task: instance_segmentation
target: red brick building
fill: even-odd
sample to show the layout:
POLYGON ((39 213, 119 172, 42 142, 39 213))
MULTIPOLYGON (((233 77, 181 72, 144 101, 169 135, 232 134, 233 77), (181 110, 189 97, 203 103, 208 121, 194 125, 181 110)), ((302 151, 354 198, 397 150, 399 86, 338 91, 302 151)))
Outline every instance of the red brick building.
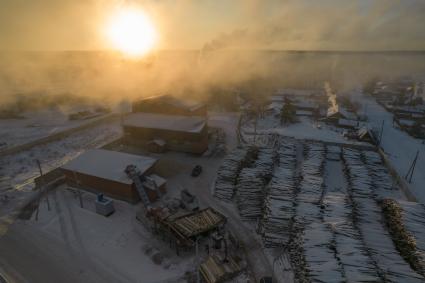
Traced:
MULTIPOLYGON (((113 198, 119 199, 133 203, 137 203, 140 199, 132 180, 126 175, 125 170, 126 166, 132 164, 137 166, 143 176, 148 176, 157 183, 157 187, 162 193, 166 193, 165 179, 153 174, 155 164, 157 160, 149 157, 99 149, 87 151, 60 168, 65 175, 67 184, 88 190, 97 193, 102 193, 113 198)), ((144 188, 151 202, 158 198, 157 191, 152 189, 150 185, 144 188)))

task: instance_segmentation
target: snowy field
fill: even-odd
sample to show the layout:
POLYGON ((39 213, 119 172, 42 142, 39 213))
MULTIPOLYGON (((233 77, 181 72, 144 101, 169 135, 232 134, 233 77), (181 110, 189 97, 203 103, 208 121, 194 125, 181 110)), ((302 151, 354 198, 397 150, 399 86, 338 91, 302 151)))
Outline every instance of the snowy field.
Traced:
MULTIPOLYGON (((233 202, 242 220, 250 221, 263 241, 264 248, 268 250, 269 260, 275 267, 275 275, 279 277, 279 282, 293 282, 293 277, 298 282, 381 282, 424 282, 422 270, 413 269, 401 254, 384 222, 380 201, 387 198, 401 200, 406 198, 394 181, 377 152, 366 149, 326 145, 320 142, 309 142, 271 135, 269 143, 261 142, 269 145, 255 149, 247 147, 232 152, 224 161, 218 172, 215 195, 218 199, 228 202, 233 202), (226 170, 226 165, 235 168, 235 163, 237 170, 226 170)), ((423 240, 418 233, 417 241, 423 240)))
MULTIPOLYGON (((95 213, 94 202, 96 195, 87 192, 83 194, 83 208, 80 207, 78 199, 74 191, 62 186, 48 195, 52 210, 48 211, 46 201, 41 202, 38 220, 35 220, 35 212, 30 220, 18 220, 15 226, 11 228, 9 238, 15 233, 27 231, 34 237, 30 242, 38 241, 37 245, 41 247, 49 247, 45 253, 55 254, 59 258, 64 258, 62 263, 53 263, 49 269, 53 269, 50 280, 59 280, 54 282, 167 282, 186 282, 185 277, 186 270, 192 272, 196 265, 195 254, 185 254, 181 257, 177 256, 171 248, 158 237, 154 237, 135 217, 138 206, 115 200, 116 212, 109 217, 104 217, 95 213), (70 278, 66 278, 56 273, 66 268, 70 278)), ((26 278, 31 278, 36 282, 42 282, 44 275, 37 275, 37 269, 31 266, 31 261, 42 258, 43 254, 35 255, 35 259, 31 258, 25 259, 30 251, 25 251, 18 247, 23 265, 29 264, 24 274, 26 278)), ((8 250, 0 241, 0 250, 8 250)), ((20 264, 15 262, 8 262, 12 266, 20 264)))
POLYGON ((101 119, 110 114, 97 116, 91 119, 81 120, 69 120, 67 112, 56 110, 43 110, 43 111, 24 113, 24 119, 0 119, 0 151, 9 148, 27 143, 67 130, 78 127, 91 122, 101 119))
MULTIPOLYGON (((287 125, 281 125, 280 119, 272 115, 266 115, 265 117, 258 120, 256 134, 272 134, 274 133, 285 136, 300 139, 314 140, 328 142, 342 143, 363 145, 367 145, 365 143, 349 140, 343 136, 344 129, 343 129, 329 125, 323 122, 316 122, 307 117, 297 117, 299 121, 295 123, 287 125)), ((243 124, 242 132, 251 135, 255 132, 254 120, 250 120, 243 124)))
POLYGON ((122 133, 119 123, 115 123, 103 124, 74 133, 63 139, 34 147, 28 150, 22 151, 16 154, 6 155, 0 159, 0 193, 2 204, 0 208, 0 215, 5 215, 31 194, 34 187, 34 178, 39 177, 39 170, 36 161, 38 158, 44 172, 48 172, 64 164, 77 156, 86 150, 100 147, 120 137, 122 133))

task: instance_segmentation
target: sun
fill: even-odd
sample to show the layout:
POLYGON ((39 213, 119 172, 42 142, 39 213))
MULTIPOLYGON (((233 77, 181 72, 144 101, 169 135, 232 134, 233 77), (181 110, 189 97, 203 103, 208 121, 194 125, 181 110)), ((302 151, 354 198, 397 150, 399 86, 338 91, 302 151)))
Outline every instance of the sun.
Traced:
POLYGON ((125 8, 117 11, 112 15, 106 27, 106 35, 112 46, 127 55, 132 56, 143 56, 153 49, 157 40, 157 32, 152 22, 146 14, 142 10, 135 8, 125 8))

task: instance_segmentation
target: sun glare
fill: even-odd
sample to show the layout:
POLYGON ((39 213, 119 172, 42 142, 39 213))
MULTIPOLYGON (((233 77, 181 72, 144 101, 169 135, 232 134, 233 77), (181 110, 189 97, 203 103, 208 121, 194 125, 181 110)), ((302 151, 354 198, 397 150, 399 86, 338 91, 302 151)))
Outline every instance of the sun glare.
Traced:
POLYGON ((126 54, 132 56, 142 56, 152 50, 156 43, 157 37, 157 33, 152 22, 143 11, 135 8, 128 8, 126 9, 121 9, 114 14, 107 25, 106 33, 109 40, 113 47, 126 54))

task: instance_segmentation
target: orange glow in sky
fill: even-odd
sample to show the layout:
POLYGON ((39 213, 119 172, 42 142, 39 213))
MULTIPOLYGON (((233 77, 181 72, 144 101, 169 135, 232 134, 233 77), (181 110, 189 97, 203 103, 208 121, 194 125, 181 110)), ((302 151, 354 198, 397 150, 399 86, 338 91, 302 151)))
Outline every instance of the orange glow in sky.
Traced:
POLYGON ((116 49, 130 56, 143 56, 152 50, 156 44, 158 35, 153 23, 147 15, 140 9, 128 7, 115 11, 108 21, 106 28, 106 35, 111 45, 116 49))

